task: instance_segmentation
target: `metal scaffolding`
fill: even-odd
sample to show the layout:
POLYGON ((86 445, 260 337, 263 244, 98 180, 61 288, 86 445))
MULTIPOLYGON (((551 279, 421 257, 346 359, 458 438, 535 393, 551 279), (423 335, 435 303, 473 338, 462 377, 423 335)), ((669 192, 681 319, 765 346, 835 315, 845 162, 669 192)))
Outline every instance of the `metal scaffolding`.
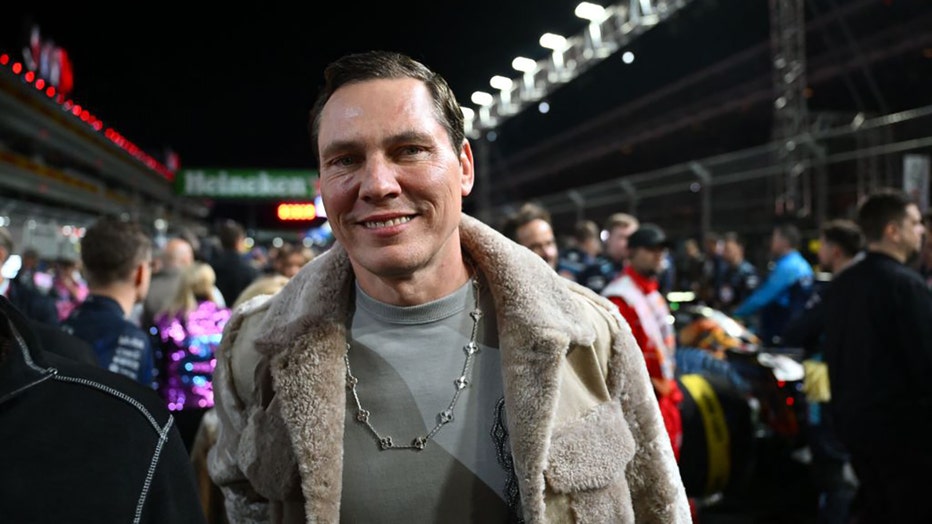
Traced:
POLYGON ((805 0, 770 0, 770 33, 771 41, 774 107, 773 139, 783 145, 777 151, 777 162, 783 166, 782 172, 773 178, 774 210, 776 215, 794 216, 808 216, 812 211, 810 173, 805 167, 812 152, 811 140, 807 140, 809 127, 809 118, 805 93, 807 87, 806 70, 806 46, 805 0))

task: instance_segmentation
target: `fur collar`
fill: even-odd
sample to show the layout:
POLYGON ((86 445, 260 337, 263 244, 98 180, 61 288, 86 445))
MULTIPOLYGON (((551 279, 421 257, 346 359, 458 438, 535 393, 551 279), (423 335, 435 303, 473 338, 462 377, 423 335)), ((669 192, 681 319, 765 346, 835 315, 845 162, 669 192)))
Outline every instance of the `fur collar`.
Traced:
MULTIPOLYGON (((471 256, 490 285, 501 325, 521 324, 525 329, 564 333, 575 342, 590 344, 594 334, 583 326, 585 318, 574 305, 566 280, 558 275, 535 254, 511 241, 477 219, 464 214, 459 230, 464 251, 471 256)), ((306 332, 307 326, 324 322, 344 322, 352 307, 350 303, 354 280, 346 250, 338 243, 304 267, 272 300, 263 335, 259 337, 260 351, 272 355, 290 345, 290 341, 306 332)))
MULTIPOLYGON (((518 245, 476 219, 464 214, 459 228, 463 249, 473 260, 490 288, 497 316, 510 440, 526 521, 544 521, 544 475, 559 393, 562 356, 575 345, 589 346, 596 340, 596 330, 578 295, 583 294, 612 308, 611 302, 562 277, 531 251, 518 245)), ((342 474, 342 445, 346 397, 344 361, 347 316, 352 309, 353 275, 346 251, 339 243, 304 267, 270 302, 261 331, 255 342, 258 351, 270 357, 273 383, 301 476, 301 485, 308 521, 338 521, 342 474)))

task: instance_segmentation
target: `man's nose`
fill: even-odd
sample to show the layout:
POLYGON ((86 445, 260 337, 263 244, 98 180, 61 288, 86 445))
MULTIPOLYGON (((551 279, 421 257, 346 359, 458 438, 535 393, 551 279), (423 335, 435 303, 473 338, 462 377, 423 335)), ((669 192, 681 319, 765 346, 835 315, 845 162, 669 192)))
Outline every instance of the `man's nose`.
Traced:
POLYGON ((360 196, 365 200, 379 200, 397 196, 401 191, 397 178, 396 166, 392 165, 383 155, 375 155, 366 160, 365 175, 361 181, 360 192, 360 196))

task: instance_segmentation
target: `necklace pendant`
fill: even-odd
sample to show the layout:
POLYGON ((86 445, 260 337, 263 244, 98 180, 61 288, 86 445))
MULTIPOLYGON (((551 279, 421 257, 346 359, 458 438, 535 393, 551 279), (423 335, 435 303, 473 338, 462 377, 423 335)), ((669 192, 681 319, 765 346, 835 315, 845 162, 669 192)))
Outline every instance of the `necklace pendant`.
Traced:
POLYGON ((457 390, 461 390, 465 388, 468 383, 468 382, 465 376, 461 376, 454 381, 455 386, 457 390))
POLYGON ((368 422, 369 416, 370 416, 370 412, 369 411, 364 409, 361 409, 357 411, 356 418, 357 421, 364 423, 368 422))
POLYGON ((419 451, 425 449, 427 441, 426 437, 419 436, 414 439, 412 443, 412 446, 419 451))
POLYGON ((465 347, 464 345, 464 350, 467 355, 473 355, 479 352, 480 349, 477 343, 471 340, 465 347))
POLYGON ((440 424, 446 424, 453 421, 454 416, 452 409, 448 409, 439 413, 438 418, 440 424))
POLYGON ((391 436, 386 436, 379 439, 379 445, 381 450, 392 449, 394 446, 391 436))

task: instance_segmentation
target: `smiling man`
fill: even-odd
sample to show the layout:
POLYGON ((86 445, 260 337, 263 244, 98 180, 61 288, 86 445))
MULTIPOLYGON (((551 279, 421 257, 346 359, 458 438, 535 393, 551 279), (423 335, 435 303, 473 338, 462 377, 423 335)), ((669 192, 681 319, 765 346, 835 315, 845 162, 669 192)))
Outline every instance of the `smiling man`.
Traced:
POLYGON ((256 298, 239 307, 225 330, 214 382, 221 432, 208 460, 211 477, 223 488, 231 522, 636 522, 689 522, 685 493, 637 345, 611 303, 559 276, 543 259, 462 212, 462 201, 474 187, 473 153, 464 133, 462 112, 446 81, 420 63, 397 53, 370 52, 344 57, 326 68, 326 84, 312 112, 310 130, 320 169, 320 190, 337 243, 302 269, 278 294, 256 298))

